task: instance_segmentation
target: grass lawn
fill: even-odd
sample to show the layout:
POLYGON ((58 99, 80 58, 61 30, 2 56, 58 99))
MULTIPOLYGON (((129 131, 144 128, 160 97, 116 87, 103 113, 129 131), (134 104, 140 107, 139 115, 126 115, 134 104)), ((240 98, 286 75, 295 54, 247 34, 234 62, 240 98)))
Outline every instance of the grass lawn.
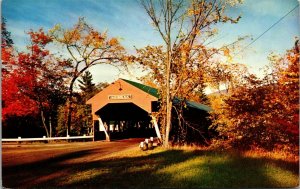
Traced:
POLYGON ((159 148, 152 151, 142 152, 138 149, 136 149, 120 153, 114 154, 101 161, 85 165, 79 168, 76 173, 64 178, 61 178, 59 182, 62 186, 94 186, 123 188, 126 187, 136 187, 140 188, 151 187, 155 187, 196 188, 203 188, 211 187, 215 188, 248 187, 285 187, 295 187, 299 185, 298 163, 287 162, 280 160, 274 160, 266 158, 258 158, 244 157, 237 155, 226 155, 226 153, 220 153, 186 150, 167 150, 159 148))
MULTIPOLYGON (((164 188, 168 187, 183 188, 237 188, 254 187, 256 188, 269 187, 273 188, 278 187, 296 187, 299 183, 299 166, 297 161, 290 161, 265 157, 246 155, 240 155, 232 153, 206 151, 198 150, 167 150, 159 147, 150 151, 141 152, 137 146, 126 150, 110 154, 100 159, 90 160, 83 158, 81 162, 75 161, 67 161, 65 164, 63 161, 53 162, 56 166, 45 165, 49 174, 49 178, 54 175, 60 175, 51 179, 45 179, 34 186, 43 188, 51 186, 56 187, 69 187, 84 188, 88 187, 97 188, 164 188), (64 169, 67 170, 68 174, 59 173, 64 169), (61 164, 61 169, 58 168, 61 164)), ((43 165, 39 165, 39 171, 42 169, 43 165)))

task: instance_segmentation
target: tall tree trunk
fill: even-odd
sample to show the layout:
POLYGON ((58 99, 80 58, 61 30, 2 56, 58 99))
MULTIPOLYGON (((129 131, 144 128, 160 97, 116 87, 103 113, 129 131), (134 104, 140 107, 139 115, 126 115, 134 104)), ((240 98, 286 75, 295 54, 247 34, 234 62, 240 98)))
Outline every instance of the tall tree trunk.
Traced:
POLYGON ((73 86, 76 79, 77 78, 73 78, 70 84, 69 91, 70 95, 69 93, 68 100, 68 104, 67 111, 68 109, 67 120, 67 136, 70 135, 71 128, 72 116, 72 112, 73 108, 72 110, 73 98, 72 100, 73 96, 73 86))
POLYGON ((166 77, 166 99, 167 97, 166 102, 166 131, 165 135, 164 146, 167 147, 169 146, 169 135, 171 128, 171 119, 172 113, 171 115, 172 105, 172 100, 170 92, 170 86, 171 66, 171 42, 171 24, 170 15, 172 11, 171 8, 172 8, 171 4, 172 4, 171 0, 167 0, 166 2, 167 12, 167 54, 166 77))
POLYGON ((76 68, 76 72, 74 74, 69 87, 69 93, 70 93, 68 97, 68 105, 67 110, 68 108, 67 123, 67 136, 69 135, 71 130, 72 115, 73 95, 73 87, 76 80, 83 72, 89 68, 89 66, 84 67, 84 68, 79 71, 77 69, 79 65, 80 62, 77 62, 76 68))
POLYGON ((72 108, 72 103, 70 100, 68 103, 68 108, 67 123, 67 137, 70 133, 71 126, 71 122, 72 108))
POLYGON ((45 118, 43 110, 40 111, 43 127, 44 126, 46 133, 47 137, 49 137, 49 133, 45 120, 45 118))
POLYGON ((52 137, 52 123, 51 116, 49 116, 49 130, 50 132, 49 137, 52 137))

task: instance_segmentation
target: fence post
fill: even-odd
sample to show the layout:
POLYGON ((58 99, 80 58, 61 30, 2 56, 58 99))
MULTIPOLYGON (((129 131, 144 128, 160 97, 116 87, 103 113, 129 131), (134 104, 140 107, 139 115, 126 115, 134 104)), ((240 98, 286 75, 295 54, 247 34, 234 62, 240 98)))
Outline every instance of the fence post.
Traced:
MULTIPOLYGON (((48 141, 46 140, 44 140, 44 143, 48 143, 48 141)), ((46 139, 46 136, 43 136, 43 139, 46 139)))
POLYGON ((153 137, 150 137, 149 145, 149 149, 151 149, 152 151, 153 147, 153 137))

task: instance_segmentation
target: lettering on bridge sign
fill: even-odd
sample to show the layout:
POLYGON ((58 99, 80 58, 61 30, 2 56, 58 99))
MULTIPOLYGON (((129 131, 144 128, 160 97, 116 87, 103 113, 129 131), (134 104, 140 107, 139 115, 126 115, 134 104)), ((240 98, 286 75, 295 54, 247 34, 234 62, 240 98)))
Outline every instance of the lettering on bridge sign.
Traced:
POLYGON ((130 94, 126 94, 122 95, 108 95, 108 99, 111 100, 123 100, 132 99, 132 95, 130 94))

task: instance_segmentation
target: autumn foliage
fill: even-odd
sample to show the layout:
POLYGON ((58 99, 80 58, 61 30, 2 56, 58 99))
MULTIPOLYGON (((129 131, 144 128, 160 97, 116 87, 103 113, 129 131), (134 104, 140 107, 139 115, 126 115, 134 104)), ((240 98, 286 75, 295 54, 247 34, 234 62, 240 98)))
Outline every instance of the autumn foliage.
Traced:
POLYGON ((10 116, 29 116, 27 115, 35 116, 40 115, 41 122, 45 129, 48 137, 49 135, 49 117, 53 116, 52 113, 52 109, 56 104, 60 94, 64 92, 64 86, 65 78, 67 77, 66 72, 68 65, 65 61, 57 59, 50 54, 49 50, 46 49, 46 45, 52 41, 52 38, 46 34, 42 29, 36 32, 32 31, 28 32, 30 39, 30 43, 27 47, 28 52, 16 52, 12 49, 1 58, 5 61, 5 71, 3 71, 2 89, 3 108, 2 115, 4 120, 10 116))
MULTIPOLYGON (((218 33, 216 26, 217 24, 236 23, 240 20, 241 16, 234 17, 227 15, 226 10, 230 7, 240 3, 240 1, 206 1, 202 0, 182 1, 184 0, 174 1, 169 0, 153 2, 153 1, 141 0, 141 3, 151 20, 154 27, 163 41, 163 46, 148 46, 137 50, 137 60, 149 74, 146 77, 146 82, 150 81, 158 86, 160 95, 160 108, 159 113, 155 115, 161 124, 161 132, 165 137, 163 140, 164 146, 169 146, 169 136, 172 126, 172 110, 176 105, 172 103, 177 99, 183 100, 186 99, 197 99, 201 102, 197 95, 202 92, 206 86, 205 81, 205 67, 210 65, 214 58, 225 50, 225 56, 229 56, 230 49, 232 48, 234 43, 218 48, 212 47, 206 44, 218 33)), ((174 114, 174 117, 182 117, 181 111, 174 114)))
POLYGON ((84 20, 84 18, 79 18, 78 22, 74 26, 70 28, 64 28, 59 25, 54 26, 49 32, 49 35, 53 38, 54 42, 63 47, 67 52, 70 59, 71 66, 69 70, 70 79, 68 83, 67 110, 67 119, 66 123, 67 135, 69 135, 71 130, 73 105, 74 89, 75 83, 80 76, 88 69, 96 65, 103 64, 109 64, 120 68, 125 65, 124 63, 127 56, 124 47, 120 43, 118 39, 114 37, 111 38, 108 36, 106 31, 102 32, 97 31, 84 20))
POLYGON ((218 126, 218 130, 225 141, 232 145, 244 149, 260 147, 258 148, 272 149, 277 148, 292 151, 298 153, 299 131, 299 48, 297 44, 294 49, 288 50, 285 56, 270 56, 271 66, 264 78, 260 79, 252 75, 245 77, 244 83, 235 88, 232 93, 225 95, 219 103, 220 105, 216 107, 216 112, 211 116, 214 116, 214 124, 218 126))

